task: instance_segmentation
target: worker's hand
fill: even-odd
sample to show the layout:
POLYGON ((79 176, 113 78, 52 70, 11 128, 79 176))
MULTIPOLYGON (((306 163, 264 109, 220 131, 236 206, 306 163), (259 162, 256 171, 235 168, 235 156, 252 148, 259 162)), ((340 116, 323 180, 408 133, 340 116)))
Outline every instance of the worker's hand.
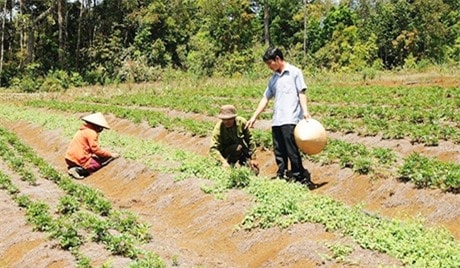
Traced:
POLYGON ((304 115, 304 119, 310 119, 311 117, 311 115, 307 112, 305 112, 304 115))
POLYGON ((259 163, 255 160, 250 160, 249 162, 249 166, 253 171, 257 176, 259 172, 259 163))
POLYGON ((117 153, 111 153, 111 157, 115 159, 120 157, 121 156, 117 153))
POLYGON ((225 162, 222 163, 222 167, 226 168, 230 168, 230 164, 229 163, 225 161, 225 162))
POLYGON ((255 117, 251 117, 247 122, 245 126, 245 128, 253 128, 254 124, 256 120, 256 119, 255 117))

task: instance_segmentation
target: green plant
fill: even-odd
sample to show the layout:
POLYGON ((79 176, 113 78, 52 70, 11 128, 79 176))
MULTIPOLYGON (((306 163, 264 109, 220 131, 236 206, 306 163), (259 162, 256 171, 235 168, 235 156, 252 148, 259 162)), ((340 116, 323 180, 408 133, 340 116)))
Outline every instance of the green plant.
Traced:
POLYGON ((34 229, 41 231, 47 231, 53 228, 53 220, 49 212, 49 207, 45 203, 39 202, 32 202, 28 204, 26 213, 28 222, 29 222, 34 225, 34 229))
POLYGON ((139 254, 137 250, 135 248, 134 240, 132 236, 125 234, 122 234, 118 235, 109 235, 104 241, 108 249, 114 254, 116 254, 124 256, 131 258, 137 258, 138 254, 139 254))
POLYGON ((91 265, 91 259, 89 257, 85 256, 79 256, 77 260, 78 260, 77 265, 78 268, 89 268, 93 267, 91 265))
POLYGON ((339 261, 344 262, 345 262, 347 257, 353 252, 353 248, 351 246, 338 243, 332 244, 326 243, 326 247, 332 252, 332 258, 339 261))
POLYGON ((232 188, 243 188, 249 185, 251 178, 251 173, 250 169, 243 167, 239 168, 233 168, 230 173, 228 178, 227 187, 231 189, 232 188))
POLYGON ((179 266, 180 264, 179 260, 179 256, 177 255, 173 255, 171 259, 172 259, 172 266, 179 266))
POLYGON ((59 240, 59 243, 62 249, 70 250, 79 247, 82 243, 81 238, 75 225, 73 221, 69 220, 69 218, 65 217, 61 217, 55 222, 54 227, 51 231, 51 237, 59 240))
POLYGON ((138 253, 139 258, 132 262, 129 266, 131 268, 163 268, 167 266, 165 264, 158 255, 151 252, 147 251, 140 250, 139 255, 138 253))
POLYGON ((414 153, 405 159, 404 163, 398 171, 401 180, 410 180, 419 187, 429 187, 436 186, 447 191, 457 192, 460 188, 460 170, 460 165, 457 165, 440 161, 427 158, 417 153, 414 153))
POLYGON ((58 208, 58 212, 64 214, 70 214, 74 213, 79 210, 80 203, 75 197, 66 195, 62 197, 61 197, 59 201, 58 208))
POLYGON ((5 174, 1 173, 0 174, 0 189, 6 189, 10 186, 12 185, 11 181, 5 174))
POLYGON ((362 156, 364 157, 356 157, 358 158, 354 159, 353 170, 354 171, 360 174, 367 174, 371 172, 372 170, 372 161, 366 156, 362 156))
POLYGON ((31 205, 32 201, 29 197, 30 196, 24 195, 19 195, 21 196, 16 196, 15 200, 19 207, 27 208, 28 207, 31 205))

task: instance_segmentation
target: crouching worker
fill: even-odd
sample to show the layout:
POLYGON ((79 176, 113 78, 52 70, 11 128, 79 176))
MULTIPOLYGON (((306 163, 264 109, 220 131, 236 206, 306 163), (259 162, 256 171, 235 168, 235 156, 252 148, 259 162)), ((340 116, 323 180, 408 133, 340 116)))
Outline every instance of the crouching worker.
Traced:
POLYGON ((69 175, 76 179, 82 179, 106 165, 111 161, 119 157, 119 154, 110 152, 102 149, 98 143, 99 134, 104 129, 110 129, 108 124, 103 115, 99 112, 81 118, 84 122, 75 135, 69 145, 65 155, 65 160, 67 164, 69 175))
POLYGON ((220 120, 215 126, 212 133, 211 144, 209 151, 210 156, 217 160, 224 167, 234 166, 238 164, 241 166, 247 166, 257 175, 259 172, 259 165, 256 160, 255 153, 256 146, 249 129, 245 127, 247 121, 243 117, 237 116, 235 107, 232 105, 223 105, 218 116, 220 120))

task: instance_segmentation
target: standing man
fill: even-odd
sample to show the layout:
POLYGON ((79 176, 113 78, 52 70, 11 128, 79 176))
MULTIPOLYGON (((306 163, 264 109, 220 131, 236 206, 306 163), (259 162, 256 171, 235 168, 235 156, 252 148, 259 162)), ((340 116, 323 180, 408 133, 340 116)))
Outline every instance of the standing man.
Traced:
POLYGON ((248 166, 257 175, 259 171, 258 163, 255 159, 255 154, 256 146, 250 131, 246 126, 247 121, 242 117, 236 115, 236 108, 232 105, 223 105, 218 116, 220 120, 216 124, 212 132, 211 143, 209 151, 210 156, 217 160, 222 166, 226 167, 233 166, 238 163, 241 166, 248 166))
POLYGON ((69 175, 76 179, 82 179, 104 166, 114 159, 119 157, 119 154, 110 152, 101 148, 99 144, 99 135, 104 129, 110 129, 110 128, 102 113, 98 112, 81 118, 84 122, 77 132, 74 136, 67 149, 65 156, 65 160, 67 164, 69 175))
POLYGON ((287 178, 288 159, 291 165, 292 176, 295 180, 309 185, 313 185, 310 178, 310 173, 303 167, 302 160, 299 150, 295 142, 294 133, 294 129, 297 123, 302 119, 311 117, 307 109, 306 97, 305 93, 307 88, 301 70, 285 61, 282 52, 279 48, 268 48, 263 56, 263 60, 267 66, 274 72, 268 83, 263 96, 259 103, 257 108, 253 115, 246 124, 247 127, 252 127, 260 113, 264 110, 271 98, 274 98, 274 105, 272 123, 272 136, 276 163, 278 167, 276 178, 287 178))

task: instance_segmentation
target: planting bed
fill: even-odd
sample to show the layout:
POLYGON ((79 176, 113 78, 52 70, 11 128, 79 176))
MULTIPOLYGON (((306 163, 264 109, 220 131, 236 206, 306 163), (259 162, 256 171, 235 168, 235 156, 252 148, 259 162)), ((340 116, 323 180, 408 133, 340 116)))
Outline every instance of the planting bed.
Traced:
MULTIPOLYGON (((292 224, 284 228, 278 227, 245 229, 240 225, 255 203, 254 197, 241 189, 228 189, 221 198, 203 191, 203 186, 213 184, 209 180, 194 176, 187 176, 179 180, 172 170, 177 169, 177 162, 158 157, 148 160, 162 167, 158 169, 127 157, 120 158, 83 180, 74 182, 99 190, 110 202, 114 209, 130 211, 139 216, 139 221, 148 224, 151 239, 140 247, 159 255, 166 267, 377 267, 385 266, 399 267, 404 265, 402 260, 371 247, 364 247, 349 236, 329 229, 322 224, 307 222, 292 224)), ((420 220, 428 230, 432 227, 444 229, 451 234, 457 245, 460 238, 460 197, 458 193, 448 192, 435 188, 419 188, 410 182, 403 182, 392 176, 374 177, 370 175, 358 174, 337 164, 322 165, 305 159, 304 164, 312 174, 312 180, 319 185, 311 194, 330 198, 351 207, 357 206, 366 213, 381 218, 407 221, 420 220)), ((51 239, 47 233, 35 230, 26 220, 26 212, 15 203, 5 190, 0 190, 0 205, 3 216, 0 222, 0 267, 74 267, 80 265, 76 257, 67 250, 61 249, 56 239, 51 239)), ((69 138, 65 129, 57 128, 50 129, 43 125, 26 119, 18 120, 1 118, 0 126, 14 134, 59 173, 67 174, 63 157, 69 138)), ((167 130, 161 126, 155 127, 106 114, 112 132, 194 154, 198 157, 206 157, 209 143, 209 137, 167 130)), ((329 137, 352 143, 360 143, 369 148, 376 147, 389 148, 401 157, 406 157, 415 151, 425 156, 460 165, 460 145, 451 142, 441 141, 438 146, 427 146, 412 143, 405 139, 385 140, 378 136, 364 137, 355 134, 329 133, 329 137)), ((20 180, 20 176, 0 159, 0 167, 22 192, 49 205, 51 211, 56 211, 59 198, 65 193, 41 175, 34 186, 20 180)), ((103 244, 87 241, 80 248, 80 252, 89 258, 91 267, 127 267, 132 263, 130 259, 110 252, 103 244)), ((261 177, 272 177, 276 170, 272 152, 259 148, 258 159, 261 164, 261 177)), ((215 122, 213 117, 168 109, 162 111, 166 114, 206 122, 215 122)), ((34 109, 39 113, 60 114, 77 121, 81 113, 64 113, 53 110, 25 108, 34 109)), ((269 122, 261 119, 255 126, 259 129, 267 129, 269 122)), ((9 105, 18 99, 10 100, 11 95, 2 102, 9 105)), ((101 144, 105 148, 104 137, 108 131, 101 133, 101 144)))

